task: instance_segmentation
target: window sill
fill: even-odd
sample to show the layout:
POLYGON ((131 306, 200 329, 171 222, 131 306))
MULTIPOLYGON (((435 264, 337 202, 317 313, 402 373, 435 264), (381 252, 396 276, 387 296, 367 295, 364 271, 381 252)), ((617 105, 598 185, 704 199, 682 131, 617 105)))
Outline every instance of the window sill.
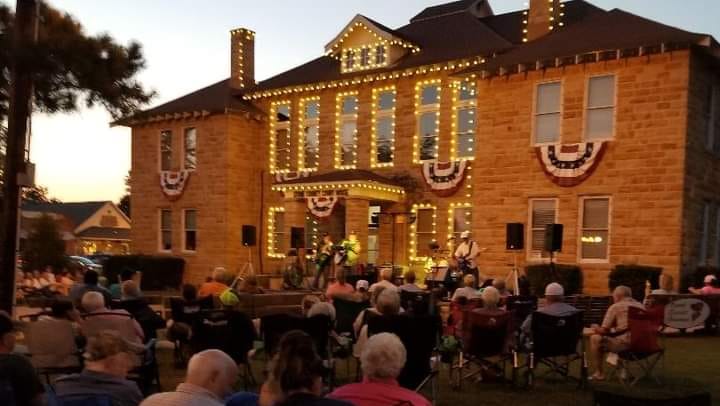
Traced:
POLYGON ((158 253, 165 254, 172 254, 172 249, 168 250, 159 249, 158 252, 158 253))
POLYGON ((609 265, 610 263, 609 259, 580 259, 580 258, 576 261, 580 264, 585 264, 604 265, 609 265))
POLYGON ((183 250, 180 252, 184 255, 195 255, 197 254, 197 250, 183 250))

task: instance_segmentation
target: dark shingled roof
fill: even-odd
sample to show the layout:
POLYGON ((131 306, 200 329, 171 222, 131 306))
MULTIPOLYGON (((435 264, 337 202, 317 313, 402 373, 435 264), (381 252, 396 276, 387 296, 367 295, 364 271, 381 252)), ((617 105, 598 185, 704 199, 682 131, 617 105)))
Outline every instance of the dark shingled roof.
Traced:
POLYGON ((83 239, 94 239, 117 240, 130 240, 130 229, 123 228, 103 227, 90 227, 78 234, 77 237, 83 239))
POLYGON ((409 21, 414 22, 425 19, 434 18, 441 16, 464 12, 478 0, 460 0, 452 2, 429 7, 426 8, 416 15, 409 21))
POLYGON ((709 36, 686 31, 660 23, 617 9, 606 12, 597 12, 590 15, 580 23, 574 24, 533 41, 520 45, 497 57, 486 62, 486 64, 468 69, 462 73, 485 70, 493 72, 500 67, 527 63, 559 57, 567 57, 597 51, 624 49, 673 43, 695 44, 709 36))
POLYGON ((24 201, 22 205, 22 210, 30 212, 55 213, 63 216, 69 219, 76 226, 78 226, 102 208, 108 201, 84 202, 60 203, 51 203, 28 201, 24 201))
POLYGON ((155 107, 138 113, 132 116, 121 119, 112 124, 128 125, 137 120, 146 119, 153 116, 178 113, 189 113, 206 111, 210 113, 220 113, 224 112, 228 109, 257 113, 261 112, 254 105, 244 100, 237 90, 230 87, 229 78, 216 83, 155 107))
POLYGON ((276 183, 276 185, 306 184, 311 183, 319 183, 359 181, 368 181, 380 183, 385 185, 398 186, 402 186, 391 179, 385 177, 377 174, 374 172, 366 170, 354 169, 356 170, 351 170, 335 171, 322 174, 314 175, 302 178, 298 178, 280 183, 276 183))

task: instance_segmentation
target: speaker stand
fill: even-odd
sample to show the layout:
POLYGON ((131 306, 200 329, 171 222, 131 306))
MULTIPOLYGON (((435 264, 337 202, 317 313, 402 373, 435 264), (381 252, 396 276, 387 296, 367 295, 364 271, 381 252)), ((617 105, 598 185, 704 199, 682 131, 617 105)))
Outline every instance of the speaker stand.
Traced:
POLYGON ((237 278, 241 280, 245 278, 245 277, 249 275, 254 276, 255 273, 254 270, 252 262, 251 247, 247 245, 245 245, 245 246, 247 250, 248 257, 248 261, 242 265, 242 266, 239 273, 237 278))
POLYGON ((512 281, 513 285, 513 293, 515 296, 519 295, 519 274, 517 266, 517 251, 513 251, 513 266, 510 272, 506 275, 505 281, 512 281))

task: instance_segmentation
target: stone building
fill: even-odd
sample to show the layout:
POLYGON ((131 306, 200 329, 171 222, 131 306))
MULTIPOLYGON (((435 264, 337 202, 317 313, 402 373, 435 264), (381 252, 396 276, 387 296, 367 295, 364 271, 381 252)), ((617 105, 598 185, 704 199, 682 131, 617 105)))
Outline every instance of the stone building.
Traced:
POLYGON ((549 261, 543 249, 545 224, 564 224, 563 246, 556 261, 581 265, 587 292, 606 291, 607 272, 616 264, 659 265, 676 278, 699 265, 720 265, 720 108, 717 42, 711 36, 684 31, 619 10, 604 10, 584 1, 530 0, 528 9, 496 16, 487 0, 463 0, 426 8, 397 30, 358 14, 325 47, 323 56, 259 83, 254 78, 254 32, 243 28, 231 31, 231 78, 118 122, 132 128, 133 249, 142 253, 172 253, 188 260, 188 280, 198 282, 216 265, 238 270, 249 257, 263 274, 277 271, 290 245, 292 227, 303 228, 305 244, 310 249, 324 231, 337 240, 354 231, 362 245, 361 262, 422 268, 432 240, 451 251, 460 232, 470 229, 479 245, 487 249, 479 261, 482 273, 504 277, 514 259, 523 264, 549 261), (507 223, 524 223, 525 249, 521 252, 505 250, 507 223), (242 246, 242 225, 257 226, 257 246, 242 246))

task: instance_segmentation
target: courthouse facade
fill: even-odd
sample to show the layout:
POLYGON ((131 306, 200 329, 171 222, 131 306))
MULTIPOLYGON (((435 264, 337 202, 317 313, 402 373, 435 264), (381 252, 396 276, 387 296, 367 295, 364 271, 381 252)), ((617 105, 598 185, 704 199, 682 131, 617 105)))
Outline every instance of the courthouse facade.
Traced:
POLYGON ((684 31, 616 9, 607 11, 584 1, 531 0, 528 9, 497 15, 485 0, 461 0, 424 9, 396 30, 358 14, 326 45, 322 56, 264 81, 254 81, 254 32, 243 28, 231 31, 231 78, 118 122, 132 128, 133 250, 144 253, 169 253, 187 260, 186 280, 198 283, 215 265, 237 270, 250 258, 259 272, 276 273, 291 244, 291 228, 302 228, 308 249, 327 231, 336 242, 355 232, 362 246, 361 264, 388 263, 421 269, 433 240, 451 251, 460 232, 470 230, 484 252, 478 262, 483 274, 504 277, 515 257, 521 265, 549 260, 543 249, 545 224, 564 224, 563 246, 556 261, 581 265, 587 292, 605 292, 608 272, 617 264, 657 265, 676 278, 698 266, 720 264, 720 102, 718 64, 720 48, 712 36, 684 31), (525 249, 518 253, 506 250, 506 223, 525 224, 525 249), (255 225, 259 239, 254 247, 242 247, 242 225, 255 225))

